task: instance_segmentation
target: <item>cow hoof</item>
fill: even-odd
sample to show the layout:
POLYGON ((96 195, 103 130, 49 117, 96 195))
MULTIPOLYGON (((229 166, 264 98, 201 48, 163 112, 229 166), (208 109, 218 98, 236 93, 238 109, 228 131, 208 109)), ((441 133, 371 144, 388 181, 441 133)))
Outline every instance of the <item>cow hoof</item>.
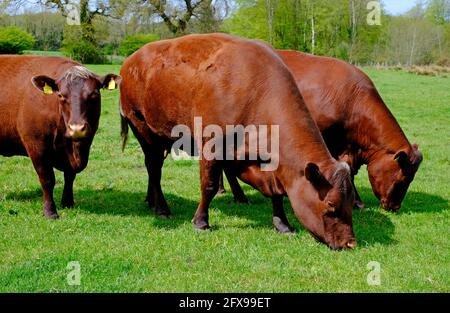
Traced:
POLYGON ((223 188, 222 188, 217 191, 217 195, 225 194, 226 192, 227 191, 223 188))
POLYGON ((156 213, 157 217, 161 219, 167 220, 168 219, 172 219, 172 217, 173 217, 171 213, 156 213))
POLYGON ((284 223, 279 217, 273 217, 273 223, 274 227, 279 233, 284 234, 294 234, 296 233, 294 228, 293 228, 288 224, 284 223))
POLYGON ((194 223, 194 225, 193 225, 195 230, 200 231, 205 231, 210 230, 210 227, 208 223, 203 222, 201 223, 194 223))
POLYGON ((75 204, 74 203, 73 201, 62 201, 61 204, 62 207, 65 208, 73 208, 75 204))
POLYGON ((365 208, 365 204, 361 201, 355 200, 354 205, 355 209, 363 209, 365 208))
POLYGON ((59 217, 60 216, 56 213, 58 212, 52 212, 44 211, 43 215, 47 218, 50 219, 58 219, 59 217))
POLYGON ((249 200, 245 197, 243 198, 234 198, 234 200, 236 203, 243 204, 249 204, 249 200))
POLYGON ((166 207, 167 208, 156 208, 155 211, 155 215, 162 219, 167 219, 171 218, 172 214, 170 210, 166 207))

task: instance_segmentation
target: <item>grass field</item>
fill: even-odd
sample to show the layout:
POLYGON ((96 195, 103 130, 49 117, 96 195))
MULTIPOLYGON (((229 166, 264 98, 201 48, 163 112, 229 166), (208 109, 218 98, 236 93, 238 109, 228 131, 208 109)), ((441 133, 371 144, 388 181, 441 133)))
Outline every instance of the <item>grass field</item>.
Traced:
MULTIPOLYGON (((140 292, 314 292, 450 292, 450 207, 450 78, 424 77, 402 72, 367 69, 409 138, 418 143, 424 154, 424 161, 398 215, 383 212, 371 191, 366 172, 362 170, 357 178, 360 193, 369 208, 354 212, 354 226, 359 245, 355 251, 335 252, 316 242, 295 219, 286 200, 290 220, 299 232, 294 236, 280 235, 271 228, 271 202, 249 187, 244 188, 252 203, 248 205, 234 204, 230 193, 214 199, 210 214, 211 231, 202 233, 194 231, 190 222, 199 200, 199 171, 197 162, 167 160, 164 167, 163 188, 175 218, 170 220, 160 220, 151 213, 144 202, 147 178, 140 147, 133 137, 124 153, 120 149, 118 92, 103 92, 103 108, 100 128, 93 145, 88 168, 78 176, 75 185, 76 208, 60 210, 61 219, 54 221, 41 217, 42 201, 37 177, 28 158, 0 158, 0 292, 79 292, 133 291, 140 292), (69 261, 78 261, 81 267, 81 285, 68 286, 66 277, 70 270, 66 268, 69 261), (367 283, 369 261, 379 262, 381 267, 381 286, 372 286, 367 283)), ((119 72, 119 66, 90 66, 96 73, 119 72)), ((57 173, 56 200, 60 201, 63 180, 62 173, 57 173)))

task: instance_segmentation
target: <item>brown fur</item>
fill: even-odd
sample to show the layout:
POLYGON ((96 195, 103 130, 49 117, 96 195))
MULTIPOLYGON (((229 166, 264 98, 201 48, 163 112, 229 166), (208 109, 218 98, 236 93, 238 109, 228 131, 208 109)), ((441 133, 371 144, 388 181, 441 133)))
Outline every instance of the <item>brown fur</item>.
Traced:
POLYGON ((87 166, 90 148, 95 133, 97 129, 100 115, 100 96, 99 89, 104 87, 113 76, 119 83, 120 79, 115 75, 110 74, 104 77, 100 77, 88 71, 79 64, 67 58, 55 57, 15 56, 0 56, 0 75, 4 78, 0 88, 0 155, 7 156, 21 155, 30 157, 37 173, 44 193, 44 215, 50 218, 58 218, 53 196, 53 190, 55 183, 54 168, 64 172, 65 182, 64 190, 61 202, 63 206, 73 206, 73 184, 76 174, 80 172, 87 166), (43 89, 44 83, 53 88, 53 94, 44 94, 43 89))
MULTIPOLYGON (((299 89, 312 116, 316 122, 333 157, 347 162, 351 167, 352 175, 356 175, 360 167, 364 164, 368 165, 369 178, 375 195, 380 199, 383 207, 388 210, 398 210, 422 160, 422 155, 419 151, 417 145, 411 145, 394 117, 386 106, 371 80, 364 73, 354 66, 333 58, 315 56, 295 51, 289 51, 277 50, 279 54, 292 73, 299 89)), ((245 197, 236 180, 231 177, 230 184, 237 200, 245 202, 245 197)), ((359 207, 363 205, 356 192, 359 207)))
MULTIPOLYGON (((280 152, 278 169, 254 180, 248 173, 253 170, 259 171, 260 165, 257 161, 209 161, 202 159, 200 163, 202 198, 193 220, 197 229, 208 229, 208 207, 218 188, 219 178, 222 167, 229 167, 234 173, 277 202, 284 195, 288 195, 295 213, 308 230, 318 239, 337 249, 355 246, 351 216, 353 191, 342 188, 342 181, 350 182, 349 172, 339 172, 340 166, 330 155, 317 128, 308 111, 290 73, 281 60, 272 49, 258 42, 221 34, 205 35, 192 35, 146 45, 126 60, 121 71, 123 82, 121 86, 121 110, 124 118, 130 125, 141 145, 145 155, 149 178, 148 200, 151 205, 155 205, 157 214, 167 216, 170 212, 161 190, 160 182, 164 153, 172 144, 175 138, 171 138, 171 130, 175 125, 183 124, 192 129, 194 116, 203 116, 203 125, 214 124, 224 127, 228 125, 280 125, 280 152), (336 180, 336 172, 343 178, 336 180), (323 217, 330 213, 330 221, 323 217)), ((284 212, 273 212, 280 222, 275 226, 286 227, 284 212)))

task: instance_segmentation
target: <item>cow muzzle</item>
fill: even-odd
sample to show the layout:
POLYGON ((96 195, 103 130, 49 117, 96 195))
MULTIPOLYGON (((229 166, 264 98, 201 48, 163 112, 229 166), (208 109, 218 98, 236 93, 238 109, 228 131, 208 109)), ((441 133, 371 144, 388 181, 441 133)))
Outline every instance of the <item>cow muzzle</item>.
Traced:
POLYGON ((68 127, 67 133, 69 138, 70 138, 75 141, 77 141, 86 138, 88 135, 88 124, 86 123, 82 123, 78 124, 69 124, 68 127))
POLYGON ((382 199, 381 201, 381 205, 384 210, 392 212, 396 212, 400 210, 401 206, 401 204, 392 202, 393 201, 389 201, 386 199, 382 199))

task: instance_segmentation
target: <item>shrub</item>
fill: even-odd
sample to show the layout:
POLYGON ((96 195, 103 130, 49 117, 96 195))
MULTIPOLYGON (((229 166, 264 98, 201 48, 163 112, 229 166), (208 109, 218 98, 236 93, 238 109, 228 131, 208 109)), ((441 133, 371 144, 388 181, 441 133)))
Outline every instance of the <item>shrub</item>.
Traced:
POLYGON ((85 64, 102 64, 106 62, 106 58, 102 53, 101 49, 92 42, 86 39, 83 35, 83 31, 81 27, 75 26, 67 26, 64 31, 64 35, 63 46, 62 50, 65 55, 75 60, 85 64))
POLYGON ((4 27, 0 28, 0 54, 18 54, 25 50, 32 49, 35 42, 35 40, 33 36, 17 27, 12 26, 10 27, 4 27))
POLYGON ((127 36, 121 43, 119 47, 119 53, 124 56, 128 56, 130 55, 146 44, 152 42, 159 40, 159 36, 154 34, 137 34, 135 35, 127 36))
POLYGON ((448 67, 450 66, 450 59, 446 57, 441 57, 436 64, 439 66, 448 67))

